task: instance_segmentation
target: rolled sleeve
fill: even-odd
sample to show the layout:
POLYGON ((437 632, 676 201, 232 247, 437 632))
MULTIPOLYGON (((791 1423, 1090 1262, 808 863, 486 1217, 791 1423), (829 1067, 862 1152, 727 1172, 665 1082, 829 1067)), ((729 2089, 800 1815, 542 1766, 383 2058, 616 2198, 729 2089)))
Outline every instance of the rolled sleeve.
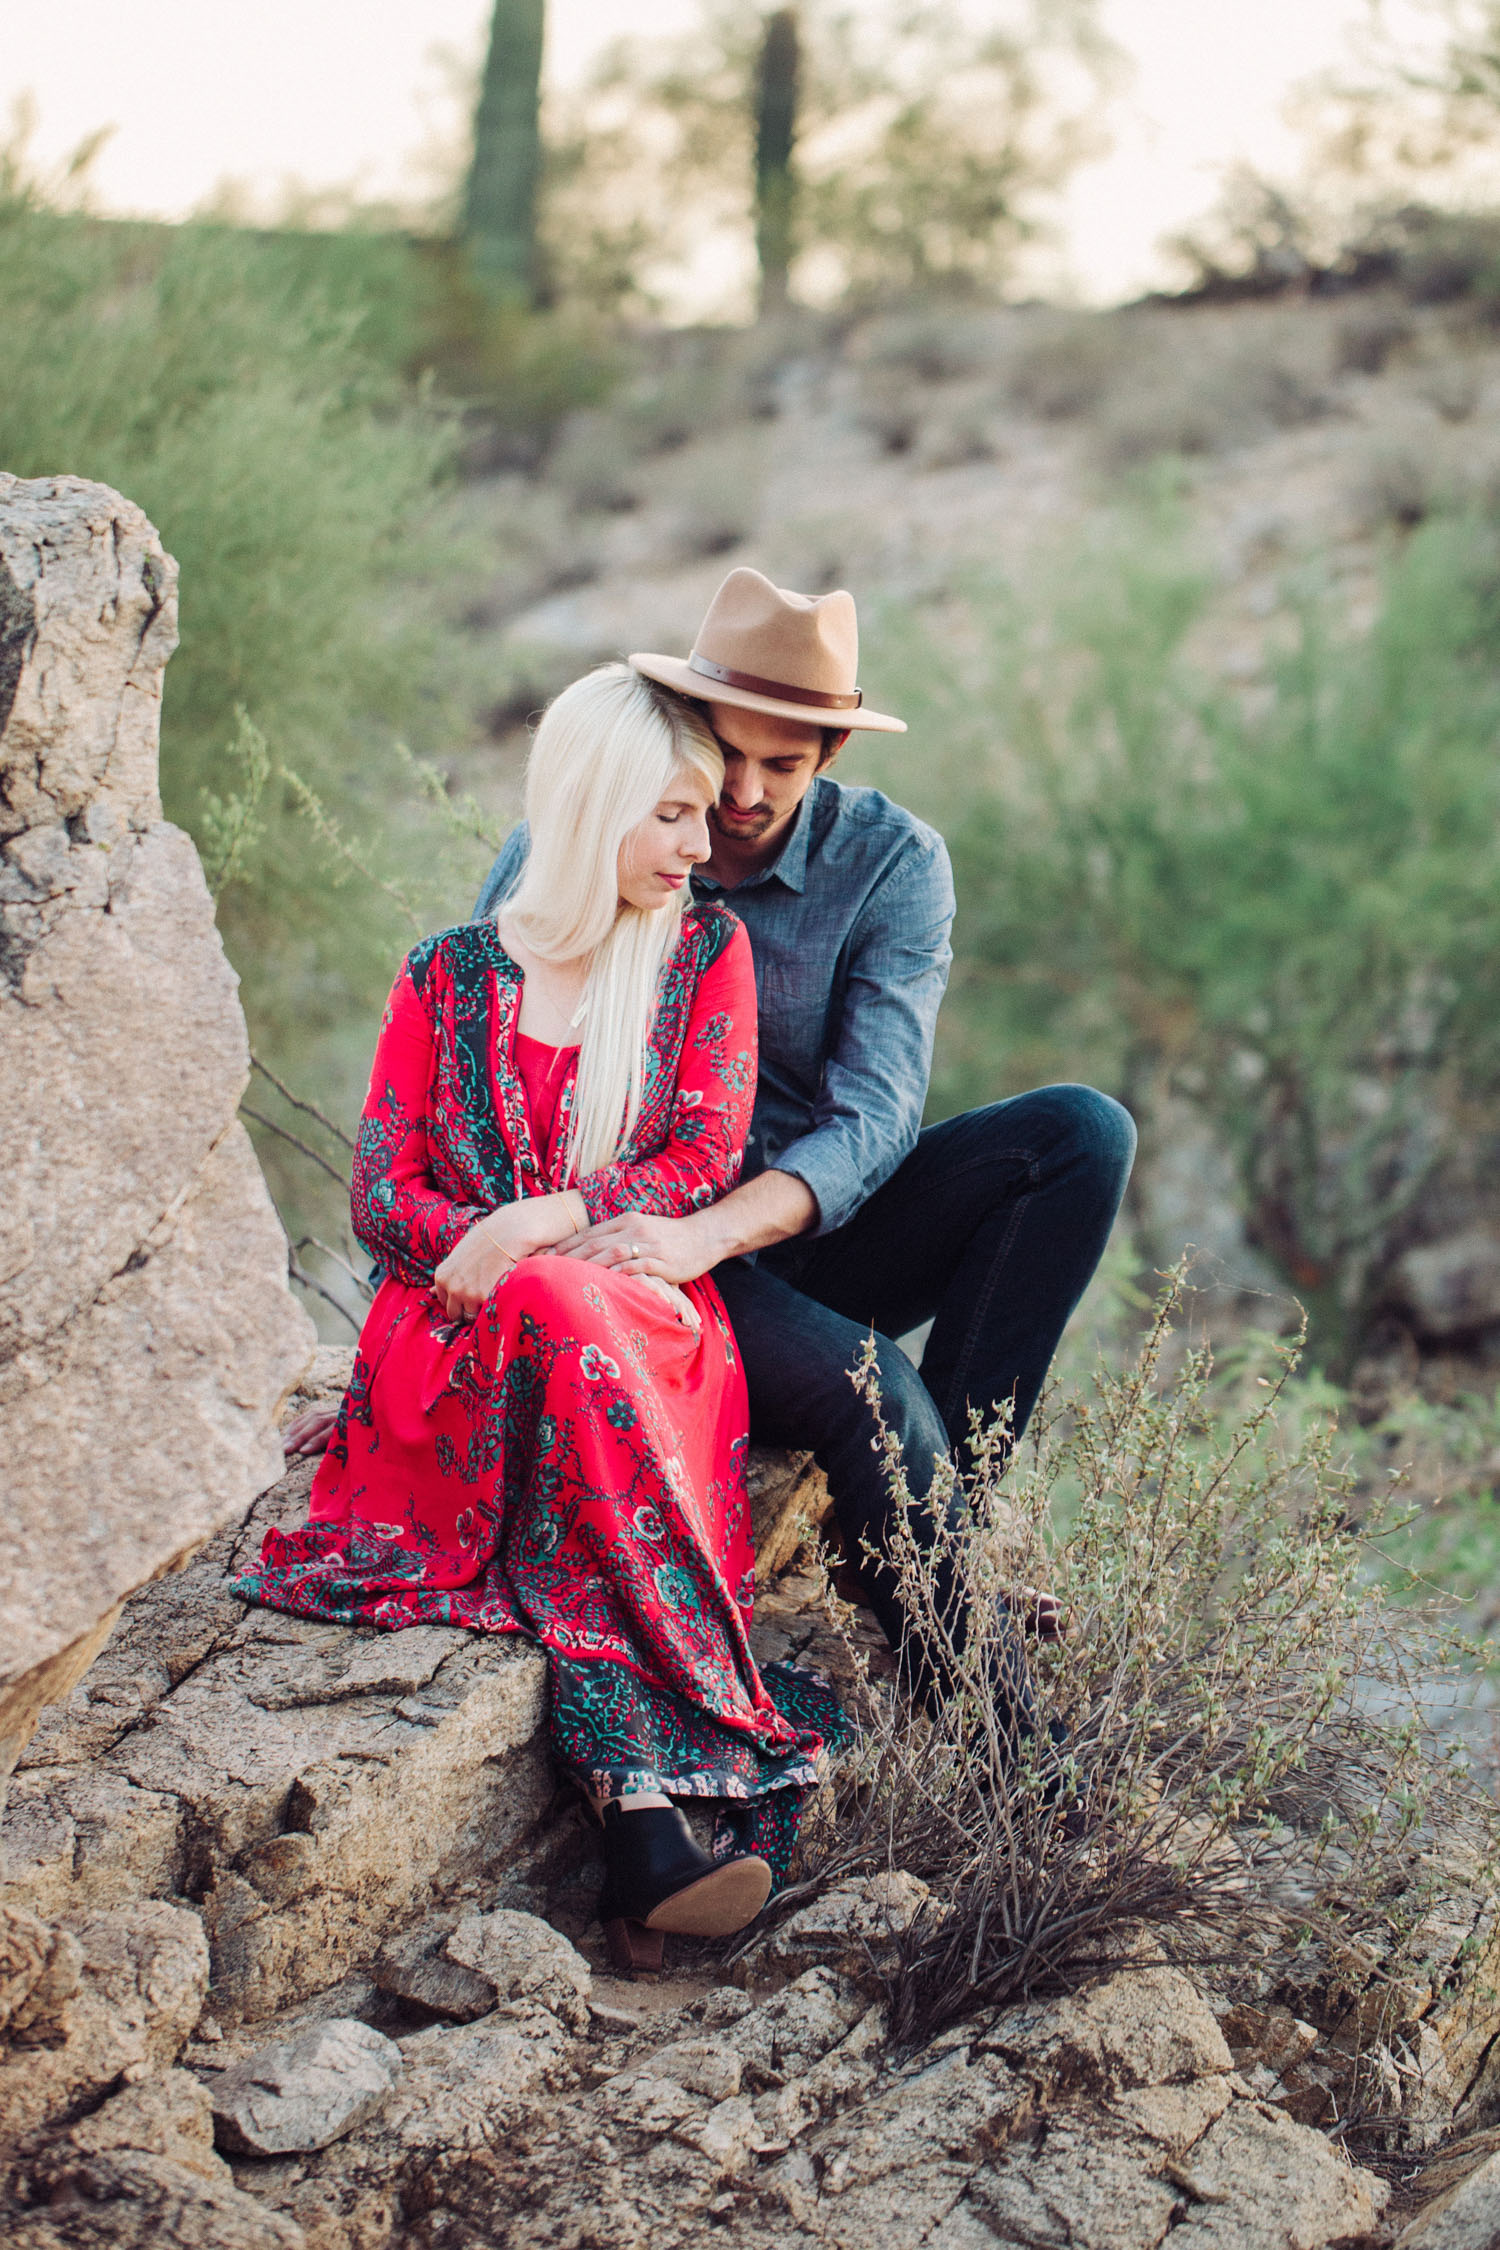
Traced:
POLYGON ((841 1019, 814 1107, 812 1129, 771 1156, 770 1164, 803 1180, 819 1202, 818 1235, 834 1231, 885 1182, 914 1147, 920 1128, 938 1015, 952 959, 950 938, 955 905, 951 868, 941 840, 931 835, 920 850, 906 851, 867 902, 853 934, 841 1019))
POLYGON ((812 1132, 778 1153, 771 1168, 798 1177, 810 1190, 817 1201, 819 1216, 817 1225, 809 1231, 814 1235, 824 1234, 843 1224, 855 1211, 868 1193, 845 1134, 835 1124, 812 1132))

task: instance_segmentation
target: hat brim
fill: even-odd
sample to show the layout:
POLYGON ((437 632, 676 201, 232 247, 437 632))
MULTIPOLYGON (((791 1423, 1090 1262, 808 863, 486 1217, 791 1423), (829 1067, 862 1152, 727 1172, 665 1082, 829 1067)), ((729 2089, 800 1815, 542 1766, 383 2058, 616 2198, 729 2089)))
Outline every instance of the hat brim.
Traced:
POLYGON ((829 726, 842 731, 907 732, 906 722, 863 706, 847 711, 833 711, 720 684, 691 669, 688 661, 656 653, 632 653, 627 661, 637 672, 695 700, 725 704, 816 726, 829 726))

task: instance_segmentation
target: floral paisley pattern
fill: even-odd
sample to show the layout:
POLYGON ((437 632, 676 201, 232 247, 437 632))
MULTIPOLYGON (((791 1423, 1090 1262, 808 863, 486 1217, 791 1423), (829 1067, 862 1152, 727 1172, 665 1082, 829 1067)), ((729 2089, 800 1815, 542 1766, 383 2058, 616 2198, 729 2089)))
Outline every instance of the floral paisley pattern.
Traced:
MULTIPOLYGON (((514 1050, 522 976, 489 920, 438 934, 408 955, 383 1018, 353 1176, 353 1226, 385 1274, 360 1338, 352 1380, 301 1531, 267 1533, 258 1566, 233 1582, 241 1596, 298 1614, 394 1629, 423 1621, 536 1637, 548 1652, 554 1746, 565 1767, 600 1795, 648 1788, 724 1801, 726 1839, 766 1853, 781 1878, 819 1749, 840 1721, 829 1691, 812 1674, 774 1666, 763 1679, 748 1648, 753 1576, 744 1475, 748 1414, 743 1375, 721 1298, 707 1278, 687 1285, 697 1331, 643 1282, 576 1260, 529 1257, 507 1272, 471 1324, 447 1320, 430 1291, 434 1269, 480 1216, 517 1197, 549 1193, 564 1179, 571 1125, 571 1083, 564 1089, 549 1161, 539 1148, 514 1050)), ((755 1089, 755 1000, 748 939, 733 915, 713 905, 690 909, 662 977, 637 1124, 618 1160, 576 1183, 594 1221, 632 1211, 678 1216, 721 1197, 737 1178, 755 1089)))

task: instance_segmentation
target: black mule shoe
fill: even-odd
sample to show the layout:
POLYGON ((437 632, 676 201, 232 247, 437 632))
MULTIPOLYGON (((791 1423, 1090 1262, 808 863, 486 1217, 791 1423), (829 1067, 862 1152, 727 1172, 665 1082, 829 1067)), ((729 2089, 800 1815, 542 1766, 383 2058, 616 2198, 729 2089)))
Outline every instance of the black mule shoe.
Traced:
POLYGON ((681 1811, 673 1805, 624 1808, 617 1799, 606 1802, 603 1819, 605 1880, 597 1907, 614 1968, 623 1975, 661 1969, 664 1932, 708 1937, 733 1934, 753 1920, 768 1899, 772 1879, 769 1864, 757 1856, 744 1854, 716 1861, 698 1846, 681 1811))

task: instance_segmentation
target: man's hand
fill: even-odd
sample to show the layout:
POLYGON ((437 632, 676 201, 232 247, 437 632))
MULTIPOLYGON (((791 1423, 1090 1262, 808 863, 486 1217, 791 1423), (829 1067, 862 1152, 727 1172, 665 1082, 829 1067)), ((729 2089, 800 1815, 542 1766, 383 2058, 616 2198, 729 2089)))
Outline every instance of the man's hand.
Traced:
POLYGON ((714 1233, 702 1223, 709 1213, 678 1218, 632 1213, 587 1227, 556 1248, 552 1255, 585 1258, 638 1277, 679 1285, 697 1279, 711 1269, 723 1254, 714 1233))
POLYGON ((336 1425, 339 1411, 337 1407, 315 1407, 306 1410, 292 1421, 284 1434, 284 1456, 289 1458, 319 1455, 326 1450, 336 1425))
POLYGON ((804 1233, 817 1223, 818 1204, 809 1187, 799 1178, 772 1168, 737 1188, 719 1202, 682 1218, 662 1217, 636 1212, 587 1227, 559 1246, 556 1254, 590 1258, 640 1276, 681 1284, 697 1279, 725 1260, 804 1233))

